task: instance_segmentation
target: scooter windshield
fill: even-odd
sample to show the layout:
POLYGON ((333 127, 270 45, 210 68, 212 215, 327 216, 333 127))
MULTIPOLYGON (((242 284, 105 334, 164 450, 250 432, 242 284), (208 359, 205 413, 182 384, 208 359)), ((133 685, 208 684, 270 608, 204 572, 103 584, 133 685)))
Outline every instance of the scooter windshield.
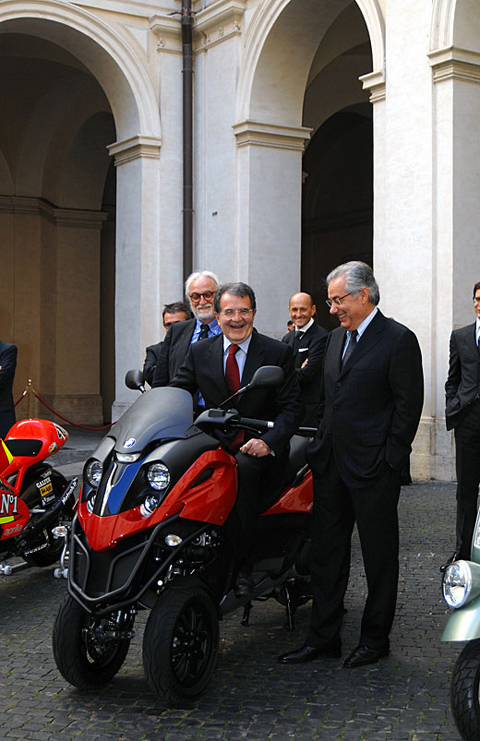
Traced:
POLYGON ((115 447, 116 451, 134 453, 142 450, 151 440, 162 439, 182 438, 193 423, 193 406, 191 394, 183 389, 163 387, 152 389, 141 395, 111 429, 108 437, 114 437, 116 441, 115 447))

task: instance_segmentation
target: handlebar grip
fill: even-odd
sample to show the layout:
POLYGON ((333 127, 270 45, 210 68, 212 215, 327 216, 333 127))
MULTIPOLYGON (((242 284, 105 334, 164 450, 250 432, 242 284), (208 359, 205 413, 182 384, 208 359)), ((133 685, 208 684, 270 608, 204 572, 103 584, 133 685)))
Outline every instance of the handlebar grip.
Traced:
POLYGON ((274 422, 243 417, 238 419, 238 426, 245 426, 252 427, 256 429, 266 431, 274 427, 274 422))

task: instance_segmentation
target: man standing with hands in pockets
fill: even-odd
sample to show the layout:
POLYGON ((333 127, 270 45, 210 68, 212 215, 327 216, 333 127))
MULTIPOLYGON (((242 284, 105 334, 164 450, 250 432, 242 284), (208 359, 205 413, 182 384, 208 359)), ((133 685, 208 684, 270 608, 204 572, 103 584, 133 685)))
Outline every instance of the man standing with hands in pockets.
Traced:
POLYGON ((351 536, 356 521, 358 529, 368 586, 368 596, 362 618, 359 644, 344 662, 346 669, 374 663, 389 653, 389 635, 396 607, 398 576, 399 535, 397 506, 400 492, 400 470, 409 453, 419 422, 423 404, 423 377, 421 353, 416 336, 406 327, 384 316, 378 308, 379 289, 370 266, 354 261, 339 266, 327 276, 329 310, 339 318, 340 327, 329 334, 326 347, 318 432, 308 451, 308 458, 314 476, 314 496, 312 562, 313 603, 311 625, 304 645, 299 649, 279 657, 279 661, 287 664, 307 662, 314 659, 341 656, 341 628, 344 611, 344 597, 349 579, 351 536))

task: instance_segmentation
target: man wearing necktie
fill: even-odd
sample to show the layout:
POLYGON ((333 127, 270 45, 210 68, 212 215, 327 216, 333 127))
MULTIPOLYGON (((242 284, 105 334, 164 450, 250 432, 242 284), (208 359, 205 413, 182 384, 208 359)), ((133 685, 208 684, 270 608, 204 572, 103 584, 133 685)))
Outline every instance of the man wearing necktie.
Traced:
MULTIPOLYGON (((223 334, 191 345, 185 361, 170 385, 201 393, 207 409, 217 407, 242 386, 250 382, 256 370, 265 365, 279 365, 284 371, 284 381, 279 387, 253 389, 230 403, 236 405, 241 416, 274 422, 274 427, 261 434, 246 433, 229 441, 228 448, 235 454, 238 470, 238 489, 235 507, 226 524, 234 547, 237 573, 250 549, 257 517, 274 502, 279 492, 279 486, 288 461, 289 441, 299 424, 304 410, 299 401, 299 389, 290 348, 283 343, 258 333, 254 328, 256 309, 255 295, 251 287, 243 283, 231 283, 218 287, 215 298, 215 313, 223 334)), ((237 596, 244 596, 252 589, 247 575, 242 575, 237 582, 236 590, 237 596)))
POLYGON ((292 348, 296 372, 300 386, 301 400, 305 408, 305 415, 302 421, 302 425, 316 427, 318 422, 318 413, 320 401, 320 393, 323 371, 323 362, 326 342, 328 334, 326 330, 315 322, 316 307, 310 294, 303 292, 292 294, 289 301, 289 310, 295 329, 284 336, 281 340, 292 348))
POLYGON ((348 669, 376 662, 389 653, 389 635, 395 612, 398 580, 399 542, 397 506, 400 492, 400 470, 411 449, 423 406, 423 378, 421 352, 415 335, 406 327, 384 316, 378 308, 379 289, 370 267, 363 262, 353 261, 340 266, 327 276, 328 296, 327 303, 331 314, 337 316, 341 326, 329 334, 326 346, 318 432, 306 453, 313 472, 314 494, 311 571, 313 590, 312 618, 305 644, 299 649, 278 658, 283 663, 302 663, 313 659, 341 656, 341 629, 344 610, 344 599, 349 577, 351 538, 355 522, 358 529, 368 586, 368 596, 363 613, 358 645, 343 663, 348 669))
POLYGON ((172 325, 164 340, 152 380, 152 387, 167 386, 183 363, 190 345, 197 342, 220 334, 221 330, 216 318, 214 308, 214 296, 219 283, 217 276, 209 271, 191 273, 185 284, 185 290, 194 318, 183 322, 172 325))
POLYGON ((479 348, 480 326, 480 281, 473 287, 473 305, 477 320, 472 324, 453 331, 450 338, 450 352, 448 378, 445 385, 446 395, 446 420, 447 430, 454 429, 456 454, 457 494, 456 543, 455 552, 441 568, 443 571, 453 561, 461 559, 470 560, 471 543, 476 519, 478 491, 480 480, 480 355, 479 348))

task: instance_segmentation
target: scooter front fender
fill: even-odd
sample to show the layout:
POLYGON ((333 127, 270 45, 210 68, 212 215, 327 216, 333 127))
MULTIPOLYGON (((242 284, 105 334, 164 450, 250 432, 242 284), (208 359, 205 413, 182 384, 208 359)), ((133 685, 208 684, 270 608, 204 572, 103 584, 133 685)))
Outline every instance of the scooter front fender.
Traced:
POLYGON ((444 641, 469 641, 475 639, 480 638, 480 597, 478 597, 464 606, 452 612, 445 627, 441 640, 444 641))

